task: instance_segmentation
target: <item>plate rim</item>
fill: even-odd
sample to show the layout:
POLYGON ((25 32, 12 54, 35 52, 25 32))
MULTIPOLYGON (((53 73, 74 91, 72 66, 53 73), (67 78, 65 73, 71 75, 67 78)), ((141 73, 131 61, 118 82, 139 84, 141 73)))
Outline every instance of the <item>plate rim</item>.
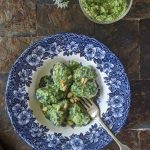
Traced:
MULTIPOLYGON (((40 39, 39 39, 35 42, 31 42, 28 46, 28 47, 24 49, 22 53, 18 56, 16 60, 13 64, 9 72, 9 73, 6 85, 5 96, 6 106, 5 106, 9 117, 12 125, 14 129, 21 138, 33 148, 36 148, 29 142, 28 141, 28 140, 22 136, 22 134, 18 131, 14 125, 13 120, 11 114, 11 113, 8 108, 8 103, 7 105, 8 101, 7 94, 9 82, 11 81, 11 75, 15 65, 28 49, 32 48, 32 46, 35 46, 41 42, 42 42, 48 38, 52 38, 56 36, 62 35, 66 35, 81 36, 86 38, 87 39, 94 40, 94 41, 99 43, 102 44, 107 47, 107 46, 94 38, 91 38, 82 34, 77 34, 73 33, 63 32, 64 33, 53 34, 55 35, 50 35, 43 37, 40 39)), ((109 50, 109 49, 108 47, 108 51, 111 53, 117 58, 124 70, 124 74, 126 77, 127 83, 129 90, 128 96, 129 96, 128 106, 126 116, 124 119, 124 123, 120 126, 117 133, 115 134, 119 133, 125 124, 127 120, 128 116, 131 106, 131 92, 130 83, 127 75, 126 70, 123 65, 119 58, 116 55, 116 54, 109 50)), ((109 141, 108 145, 110 143, 109 141)), ((112 139, 111 140, 112 142, 112 139)))

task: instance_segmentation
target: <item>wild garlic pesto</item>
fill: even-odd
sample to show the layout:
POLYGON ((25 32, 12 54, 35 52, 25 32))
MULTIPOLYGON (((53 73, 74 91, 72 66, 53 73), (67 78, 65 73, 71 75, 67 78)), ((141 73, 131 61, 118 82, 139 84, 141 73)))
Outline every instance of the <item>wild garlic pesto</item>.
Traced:
POLYGON ((39 101, 40 102, 44 104, 46 103, 47 104, 53 104, 59 102, 60 99, 64 97, 65 97, 65 93, 64 93, 58 89, 56 85, 52 84, 49 84, 49 86, 40 88, 36 90, 36 96, 39 101))
POLYGON ((35 94, 36 98, 40 103, 41 109, 43 112, 46 118, 50 120, 53 124, 57 126, 65 125, 73 126, 75 125, 80 127, 86 125, 90 122, 91 118, 85 110, 79 103, 83 99, 81 98, 86 98, 90 99, 96 96, 98 89, 96 81, 96 77, 97 77, 95 70, 92 69, 91 66, 83 66, 79 63, 75 61, 71 61, 67 64, 61 63, 59 62, 54 64, 52 76, 48 75, 42 77, 39 84, 39 88, 36 89, 35 94))
POLYGON ((91 119, 89 115, 87 113, 82 107, 75 103, 76 104, 71 105, 71 107, 69 109, 69 115, 68 120, 72 122, 77 126, 81 126, 85 125, 89 123, 91 119))
POLYGON ((47 103, 47 102, 49 98, 49 93, 47 88, 45 87, 41 88, 39 88, 37 89, 35 95, 36 93, 36 98, 39 102, 43 104, 46 103, 47 103))
POLYGON ((53 68, 53 78, 54 82, 58 88, 62 91, 66 91, 68 89, 72 82, 72 75, 71 71, 65 64, 61 63, 56 63, 53 68))
POLYGON ((73 72, 78 68, 81 66, 80 63, 77 62, 73 60, 69 62, 68 66, 71 70, 73 72))
POLYGON ((92 69, 91 66, 81 66, 77 68, 74 72, 73 79, 74 77, 75 82, 79 82, 83 79, 81 78, 87 78, 89 80, 95 80, 97 76, 96 72, 94 72, 96 71, 92 69))
POLYGON ((102 21, 106 22, 110 22, 115 20, 124 14, 127 9, 128 5, 128 1, 126 0, 80 0, 82 6, 84 10, 87 14, 87 15, 96 20, 101 22, 102 21))
POLYGON ((68 100, 64 100, 66 99, 63 100, 60 102, 56 104, 54 104, 47 106, 48 110, 45 112, 44 113, 47 117, 47 118, 51 120, 54 125, 59 126, 63 124, 65 120, 67 113, 67 111, 69 104, 68 100))
POLYGON ((75 96, 80 97, 86 98, 89 99, 94 98, 92 97, 96 96, 97 92, 97 85, 95 81, 87 81, 87 83, 85 84, 80 83, 82 82, 77 82, 73 83, 73 85, 71 87, 71 91, 75 96))
POLYGON ((51 76, 46 75, 44 76, 40 79, 39 87, 45 87, 54 82, 52 80, 50 77, 51 76))

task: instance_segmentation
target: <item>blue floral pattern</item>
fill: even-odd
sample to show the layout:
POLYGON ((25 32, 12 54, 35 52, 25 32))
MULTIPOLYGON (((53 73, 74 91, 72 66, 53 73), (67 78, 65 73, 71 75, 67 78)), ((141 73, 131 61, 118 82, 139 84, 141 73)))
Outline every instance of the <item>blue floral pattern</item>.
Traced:
POLYGON ((21 101, 25 99, 25 95, 27 94, 26 91, 25 86, 21 86, 23 87, 18 87, 18 89, 13 91, 13 96, 21 101))
POLYGON ((22 70, 18 72, 18 75, 22 83, 24 83, 28 85, 30 85, 31 81, 32 77, 31 79, 32 71, 31 69, 25 69, 27 70, 23 69, 22 70))
POLYGON ((112 111, 113 114, 112 114, 115 118, 119 117, 122 117, 124 109, 122 108, 124 107, 116 107, 114 108, 113 106, 112 111))
POLYGON ((105 58, 105 54, 107 53, 103 50, 104 49, 100 47, 96 47, 95 57, 93 58, 98 59, 100 59, 101 60, 105 58))
MULTIPOLYGON (((29 100, 27 89, 30 85, 32 81, 32 72, 37 70, 38 67, 42 66, 44 60, 48 59, 52 59, 60 53, 65 56, 77 55, 78 54, 83 57, 88 61, 92 61, 96 64, 96 68, 100 71, 106 73, 104 80, 110 91, 109 96, 108 104, 108 108, 106 112, 102 114, 102 118, 106 124, 114 133, 118 133, 124 124, 127 117, 130 104, 130 88, 129 84, 128 79, 125 73, 122 65, 115 55, 109 51, 109 49, 104 45, 96 40, 82 35, 78 35, 70 33, 65 33, 59 34, 53 36, 47 37, 37 42, 32 45, 18 58, 16 62, 13 66, 11 72, 10 72, 6 90, 6 99, 8 111, 11 120, 15 128, 22 138, 34 148, 37 150, 76 150, 95 150, 104 148, 112 139, 103 128, 96 124, 92 125, 85 133, 73 134, 67 137, 60 133, 48 134, 49 129, 39 124, 34 116, 32 111, 29 106, 27 100, 29 100)), ((100 98, 96 101, 100 104, 100 98)))
POLYGON ((56 146, 60 143, 60 139, 54 135, 48 135, 47 141, 48 143, 48 147, 55 148, 56 148, 56 146))
POLYGON ((29 65, 32 66, 38 66, 41 60, 41 57, 36 54, 33 53, 33 54, 27 56, 26 60, 29 65))
POLYGON ((62 145, 62 150, 72 150, 72 143, 71 145, 70 141, 67 141, 66 143, 62 145))
POLYGON ((49 53, 50 57, 52 55, 57 55, 60 51, 61 53, 62 49, 60 45, 56 45, 58 44, 55 42, 53 43, 48 46, 47 53, 49 53))
POLYGON ((98 64, 97 68, 101 69, 104 73, 108 74, 111 73, 113 68, 114 68, 114 64, 113 64, 109 62, 105 62, 101 64, 98 64))
POLYGON ((85 54, 85 58, 88 60, 90 60, 95 56, 96 50, 96 46, 95 48, 93 44, 87 44, 84 49, 85 54))
POLYGON ((115 95, 117 96, 112 97, 108 103, 114 108, 116 108, 123 107, 124 102, 123 104, 124 100, 121 96, 115 95))
POLYGON ((13 112, 15 117, 16 117, 24 110, 24 106, 23 108, 20 104, 17 103, 16 105, 12 107, 12 112, 13 112))
POLYGON ((72 41, 71 43, 66 46, 66 49, 71 52, 75 52, 76 53, 79 49, 78 44, 76 42, 72 41))
POLYGON ((88 140, 92 143, 94 143, 98 142, 100 136, 99 132, 100 134, 100 128, 99 130, 98 126, 93 126, 90 130, 89 134, 87 131, 87 136, 88 140))
POLYGON ((33 138, 38 137, 42 137, 43 135, 43 128, 40 128, 36 125, 32 125, 31 129, 29 130, 31 134, 31 135, 33 138))
POLYGON ((84 150, 84 144, 83 140, 78 137, 77 135, 73 135, 71 138, 70 143, 72 145, 72 149, 75 150, 84 150))
POLYGON ((43 57, 45 52, 45 48, 41 47, 43 46, 38 46, 33 50, 33 54, 35 54, 42 58, 43 57))
POLYGON ((30 115, 31 117, 30 113, 24 110, 25 111, 22 111, 17 117, 19 126, 20 125, 24 125, 28 124, 30 120, 30 115))

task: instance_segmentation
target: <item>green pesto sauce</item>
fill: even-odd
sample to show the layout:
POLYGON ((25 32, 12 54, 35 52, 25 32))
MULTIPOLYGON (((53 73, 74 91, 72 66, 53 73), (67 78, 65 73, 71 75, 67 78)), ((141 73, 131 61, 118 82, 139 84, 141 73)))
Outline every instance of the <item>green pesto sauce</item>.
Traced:
POLYGON ((79 82, 82 78, 88 78, 90 80, 95 80, 97 76, 96 72, 94 71, 96 70, 92 70, 91 66, 81 66, 77 68, 74 72, 73 79, 74 77, 75 82, 79 82))
POLYGON ((44 76, 40 79, 39 88, 36 89, 35 94, 36 98, 40 103, 41 108, 46 118, 50 120, 54 125, 59 126, 64 125, 75 126, 73 125, 80 126, 78 127, 83 126, 87 124, 92 120, 84 108, 80 105, 79 105, 78 101, 74 101, 74 98, 78 98, 79 101, 83 99, 80 98, 86 98, 90 99, 96 96, 98 87, 97 88, 96 79, 97 75, 95 71, 90 67, 92 66, 83 66, 78 62, 74 61, 70 61, 68 65, 66 65, 63 63, 58 62, 54 64, 53 70, 53 74, 52 76, 48 75, 44 76), (63 86, 67 86, 66 90, 63 90, 63 86), (68 97, 69 93, 71 93, 72 97, 68 97), (81 82, 84 80, 85 81, 86 78, 86 82, 81 82))
POLYGON ((93 98, 97 93, 98 89, 97 90, 97 85, 95 81, 89 81, 85 84, 81 84, 80 82, 74 82, 72 86, 71 87, 71 91, 75 96, 80 97, 86 98, 89 99, 93 98))
POLYGON ((59 90, 57 86, 51 83, 52 84, 47 85, 49 86, 38 88, 36 91, 36 97, 39 102, 43 104, 54 104, 60 101, 60 99, 61 99, 65 97, 65 93, 64 93, 60 90, 59 90))
POLYGON ((63 85, 61 83, 62 80, 67 87, 68 90, 68 88, 71 84, 72 82, 72 78, 68 78, 71 76, 72 76, 72 72, 71 71, 65 64, 61 63, 56 63, 53 68, 53 80, 55 84, 59 89, 60 87, 60 90, 63 90, 63 85))
POLYGON ((73 104, 69 109, 69 115, 68 120, 73 122, 76 126, 83 126, 89 123, 91 119, 90 118, 90 117, 86 111, 84 111, 84 109, 77 104, 73 104))
POLYGON ((46 117, 50 120, 51 120, 54 125, 59 126, 63 124, 65 120, 67 113, 67 108, 68 110, 67 106, 65 109, 64 106, 65 104, 69 105, 69 104, 68 100, 64 100, 66 99, 63 100, 60 102, 56 104, 49 105, 47 106, 48 110, 48 111, 44 113, 46 117), (59 106, 59 111, 58 109, 59 106))
POLYGON ((106 22, 110 22, 115 20, 124 14, 127 9, 128 4, 127 0, 80 0, 81 4, 83 7, 83 8, 87 14, 87 15, 96 20, 101 22, 102 21, 106 22))
POLYGON ((50 76, 46 75, 44 76, 40 79, 39 88, 43 87, 47 87, 48 85, 53 83, 52 78, 51 80, 50 76))
POLYGON ((73 60, 71 61, 70 61, 68 66, 73 73, 77 68, 81 66, 80 63, 73 60))

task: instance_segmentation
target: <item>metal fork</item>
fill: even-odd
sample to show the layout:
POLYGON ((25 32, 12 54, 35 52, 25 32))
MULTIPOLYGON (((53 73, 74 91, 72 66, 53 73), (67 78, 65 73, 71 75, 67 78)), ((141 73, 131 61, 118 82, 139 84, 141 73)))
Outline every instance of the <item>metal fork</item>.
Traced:
POLYGON ((121 150, 131 150, 129 147, 121 143, 114 135, 110 130, 104 123, 100 116, 100 110, 92 100, 87 100, 89 99, 82 98, 82 100, 80 100, 80 102, 84 107, 92 118, 98 121, 100 124, 107 132, 114 140, 118 145, 120 149, 121 150))

